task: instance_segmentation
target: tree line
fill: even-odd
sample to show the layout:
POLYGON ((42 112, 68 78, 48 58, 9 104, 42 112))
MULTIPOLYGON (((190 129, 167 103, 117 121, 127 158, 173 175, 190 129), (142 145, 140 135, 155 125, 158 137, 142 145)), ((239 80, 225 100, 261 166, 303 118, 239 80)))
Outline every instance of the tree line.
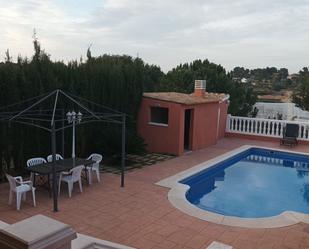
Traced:
POLYGON ((297 88, 294 90, 293 95, 293 102, 302 109, 309 111, 309 67, 304 67, 299 73, 298 84, 297 88))
MULTIPOLYGON (((31 58, 18 56, 17 60, 13 61, 8 49, 6 52, 4 61, 0 63, 0 107, 14 103, 58 89, 74 94, 125 113, 129 115, 127 130, 127 148, 129 153, 140 153, 144 151, 144 142, 138 135, 136 129, 136 121, 143 92, 152 91, 176 91, 188 93, 193 92, 195 79, 207 79, 207 90, 213 92, 223 92, 231 95, 230 114, 246 116, 252 111, 252 106, 255 102, 256 98, 251 88, 233 82, 231 76, 221 65, 217 65, 206 60, 197 60, 191 63, 180 65, 165 74, 158 66, 145 63, 142 59, 124 55, 109 55, 105 54, 97 57, 92 56, 89 48, 85 59, 73 60, 67 63, 60 61, 51 61, 50 56, 42 49, 38 39, 33 39, 34 53, 31 58)), ((23 172, 26 160, 32 157, 50 155, 50 139, 49 134, 36 128, 17 125, 9 127, 5 123, 0 123, 0 154, 1 170, 14 170, 18 173, 23 172)), ((121 143, 121 128, 106 124, 96 124, 89 127, 78 127, 77 132, 77 155, 85 156, 94 151, 117 158, 119 154, 121 143)), ((70 156, 70 134, 66 132, 65 156, 70 156)))
POLYGON ((164 91, 175 91, 187 93, 193 92, 194 88, 194 79, 206 79, 206 90, 210 92, 224 93, 228 93, 230 97, 229 113, 233 115, 242 116, 249 116, 252 112, 252 108, 257 99, 257 95, 254 93, 251 85, 245 85, 237 82, 233 82, 231 73, 227 72, 222 66, 212 63, 206 59, 204 60, 196 60, 190 63, 181 64, 167 73, 158 86, 159 90, 164 91))
POLYGON ((254 69, 247 69, 243 67, 235 67, 232 71, 231 73, 233 77, 238 78, 243 78, 262 81, 260 80, 271 80, 275 77, 276 77, 281 80, 286 80, 289 74, 289 72, 287 68, 282 68, 278 69, 275 67, 258 68, 254 69))

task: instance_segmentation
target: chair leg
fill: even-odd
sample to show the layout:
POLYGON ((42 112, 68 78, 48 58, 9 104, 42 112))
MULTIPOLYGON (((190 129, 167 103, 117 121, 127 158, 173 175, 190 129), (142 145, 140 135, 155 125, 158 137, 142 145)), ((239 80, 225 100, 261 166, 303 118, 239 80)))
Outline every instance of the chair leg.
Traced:
POLYGON ((13 193, 14 192, 10 190, 9 193, 9 205, 13 204, 12 203, 13 193))
POLYGON ((34 173, 32 171, 30 174, 30 179, 33 183, 34 179, 34 173))
POLYGON ((24 192, 22 196, 23 201, 25 202, 26 200, 26 192, 24 192))
POLYGON ((35 193, 35 189, 33 186, 32 190, 32 194, 33 202, 34 207, 36 207, 36 202, 35 193))
POLYGON ((16 200, 17 210, 20 210, 21 202, 21 197, 22 193, 16 192, 16 200))
POLYGON ((88 176, 88 180, 90 186, 92 183, 92 170, 90 169, 87 170, 88 176))
POLYGON ((82 185, 82 180, 80 178, 79 182, 79 186, 81 194, 83 192, 82 185))
POLYGON ((61 186, 61 174, 59 178, 58 191, 58 196, 60 196, 61 186))
POLYGON ((73 182, 68 182, 68 187, 69 197, 71 198, 73 186, 73 182))
POLYGON ((100 174, 99 169, 94 170, 96 171, 97 181, 100 182, 100 174))

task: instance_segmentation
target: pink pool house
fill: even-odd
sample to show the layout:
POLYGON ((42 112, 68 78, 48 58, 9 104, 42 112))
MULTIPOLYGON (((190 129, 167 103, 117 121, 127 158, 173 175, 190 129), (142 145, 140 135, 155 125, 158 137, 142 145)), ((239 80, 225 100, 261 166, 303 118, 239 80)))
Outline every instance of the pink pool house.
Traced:
POLYGON ((143 94, 141 105, 138 118, 138 132, 145 141, 149 152, 163 153, 177 155, 181 155, 186 151, 191 151, 201 149, 214 144, 225 135, 225 131, 229 98, 228 94, 208 93, 206 90, 206 80, 196 80, 194 93, 188 94, 173 92, 148 92, 143 94))

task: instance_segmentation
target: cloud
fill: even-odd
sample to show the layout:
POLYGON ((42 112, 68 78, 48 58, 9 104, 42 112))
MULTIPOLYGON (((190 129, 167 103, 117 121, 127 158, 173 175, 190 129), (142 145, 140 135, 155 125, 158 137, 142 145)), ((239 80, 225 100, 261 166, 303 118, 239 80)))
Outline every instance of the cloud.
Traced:
POLYGON ((89 44, 93 43, 93 54, 98 55, 103 53, 139 55, 148 62, 158 64, 165 70, 170 69, 180 63, 185 62, 198 58, 207 58, 230 69, 239 65, 249 67, 284 66, 296 71, 306 65, 309 54, 307 47, 309 40, 309 0, 268 1, 264 0, 197 0, 193 1, 179 0, 171 0, 167 1, 159 0, 95 0, 86 2, 81 0, 55 1, 48 0, 42 1, 37 0, 9 1, 0 0, 1 7, 0 12, 0 52, 9 47, 14 54, 20 53, 30 55, 32 51, 31 37, 33 28, 36 28, 43 47, 51 54, 53 59, 63 59, 67 60, 77 58, 86 51, 89 44))

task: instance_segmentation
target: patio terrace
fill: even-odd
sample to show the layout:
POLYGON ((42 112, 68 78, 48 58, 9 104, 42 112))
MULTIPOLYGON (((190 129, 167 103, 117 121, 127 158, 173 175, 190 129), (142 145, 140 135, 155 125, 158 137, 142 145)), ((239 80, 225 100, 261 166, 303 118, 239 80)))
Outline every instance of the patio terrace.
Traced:
MULTIPOLYGON (((141 169, 126 174, 126 188, 119 188, 119 176, 106 173, 102 174, 101 183, 95 183, 89 187, 84 185, 84 191, 81 195, 76 186, 71 199, 68 198, 67 188, 63 188, 59 203, 59 213, 52 213, 52 200, 48 196, 48 192, 43 189, 37 189, 37 208, 32 207, 30 194, 26 203, 22 204, 20 211, 16 211, 14 205, 10 206, 7 204, 8 196, 8 184, 0 184, 0 220, 9 223, 13 223, 36 214, 42 214, 71 225, 77 232, 138 248, 194 249, 205 248, 214 240, 231 245, 237 249, 253 249, 258 248, 269 249, 302 249, 309 248, 309 224, 300 223, 296 225, 273 229, 251 229, 223 226, 200 220, 185 214, 173 207, 167 199, 169 189, 154 185, 158 181, 205 161, 220 155, 243 145, 255 145, 276 148, 281 146, 276 142, 271 142, 233 138, 223 138, 216 145, 141 169)), ((309 151, 309 145, 298 145, 290 150, 305 152, 309 151)))

